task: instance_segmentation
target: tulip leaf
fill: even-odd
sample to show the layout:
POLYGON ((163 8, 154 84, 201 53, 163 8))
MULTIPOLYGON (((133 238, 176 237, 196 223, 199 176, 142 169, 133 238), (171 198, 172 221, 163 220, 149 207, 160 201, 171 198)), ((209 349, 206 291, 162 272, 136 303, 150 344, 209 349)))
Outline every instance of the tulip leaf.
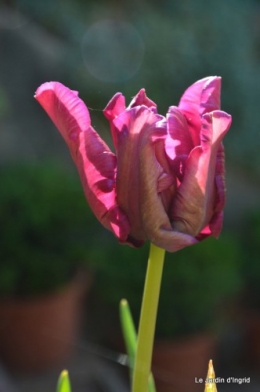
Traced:
POLYGON ((68 372, 67 370, 63 370, 61 373, 59 378, 58 381, 56 392, 71 392, 71 387, 68 372))
POLYGON ((137 336, 132 317, 128 303, 125 299, 122 299, 120 303, 120 317, 123 335, 129 360, 129 363, 131 370, 133 367, 135 357, 137 341, 137 336))
MULTIPOLYGON (((122 299, 120 303, 120 318, 123 335, 129 360, 129 361, 131 379, 133 370, 136 352, 137 342, 137 335, 134 324, 130 309, 127 300, 122 299)), ((156 392, 155 384, 152 373, 150 373, 148 381, 148 392, 156 392)))

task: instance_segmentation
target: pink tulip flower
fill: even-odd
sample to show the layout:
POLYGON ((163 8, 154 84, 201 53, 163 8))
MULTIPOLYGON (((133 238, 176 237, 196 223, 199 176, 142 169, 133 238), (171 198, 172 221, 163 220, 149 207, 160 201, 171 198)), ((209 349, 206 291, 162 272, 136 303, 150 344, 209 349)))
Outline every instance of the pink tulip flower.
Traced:
POLYGON ((92 127, 88 109, 77 93, 57 82, 44 83, 37 89, 35 97, 45 110, 60 132, 68 146, 79 173, 87 201, 99 221, 116 235, 120 242, 140 247, 146 239, 158 246, 172 252, 193 244, 211 235, 217 237, 221 232, 225 194, 224 152, 222 140, 231 125, 231 116, 220 110, 220 99, 221 77, 209 77, 198 81, 189 87, 182 96, 178 106, 171 106, 165 118, 159 115, 155 103, 146 96, 144 88, 140 90, 126 108, 124 96, 120 93, 115 94, 104 110, 104 115, 109 121, 115 149, 114 154, 92 127))

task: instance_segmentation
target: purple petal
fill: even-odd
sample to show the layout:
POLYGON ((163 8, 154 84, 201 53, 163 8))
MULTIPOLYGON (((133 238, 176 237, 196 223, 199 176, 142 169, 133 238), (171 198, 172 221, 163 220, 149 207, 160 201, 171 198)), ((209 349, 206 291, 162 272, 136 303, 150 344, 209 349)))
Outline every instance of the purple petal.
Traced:
POLYGON ((129 224, 125 214, 121 211, 116 202, 115 185, 116 158, 105 143, 90 125, 90 118, 88 110, 83 101, 72 91, 58 82, 52 82, 44 84, 37 89, 35 97, 46 111, 58 129, 65 140, 70 150, 73 159, 79 172, 86 198, 89 204, 96 216, 105 227, 113 231, 121 241, 125 241, 129 233, 129 224))
POLYGON ((152 110, 156 112, 157 108, 157 105, 150 99, 146 96, 146 93, 144 88, 142 88, 132 100, 129 105, 128 107, 130 110, 130 108, 143 105, 152 110))
POLYGON ((109 120, 110 124, 111 133, 114 145, 116 150, 117 150, 117 136, 114 128, 113 121, 118 115, 124 111, 126 107, 125 104, 125 97, 120 93, 116 93, 109 102, 103 111, 105 117, 109 120))
MULTIPOLYGON (((191 152, 187 160, 183 181, 177 191, 172 208, 171 215, 173 222, 173 227, 180 232, 186 233, 195 237, 208 225, 212 219, 216 220, 213 225, 219 226, 219 220, 216 215, 216 208, 220 209, 217 200, 218 196, 221 192, 217 191, 216 178, 217 167, 219 164, 218 152, 223 138, 230 126, 231 122, 231 116, 222 111, 215 111, 204 115, 202 119, 201 140, 201 146, 195 147, 191 152)), ((208 230, 213 231, 209 224, 208 230)), ((217 215, 221 212, 217 211, 217 215)))
POLYGON ((158 137, 157 140, 151 140, 156 142, 153 143, 155 156, 162 169, 162 171, 157 180, 157 193, 160 194, 161 201, 167 214, 168 214, 170 206, 171 206, 172 200, 176 191, 176 177, 175 173, 171 169, 167 156, 165 152, 165 140, 163 140, 158 137))
POLYGON ((160 116, 143 106, 139 107, 135 107, 123 113, 113 121, 118 133, 118 162, 117 185, 116 185, 119 204, 129 218, 131 226, 130 235, 137 240, 149 240, 158 246, 172 252, 197 242, 195 238, 185 234, 173 231, 164 204, 162 193, 168 186, 168 191, 173 193, 175 188, 171 189, 174 181, 165 171, 157 159, 157 156, 161 156, 161 148, 163 145, 163 135, 166 136, 166 129, 161 127, 162 123, 160 116))
MULTIPOLYGON (((42 106, 45 110, 64 138, 68 145, 71 141, 76 141, 78 137, 80 130, 89 127, 91 122, 88 110, 83 101, 78 98, 78 93, 67 88, 58 82, 48 82, 41 85, 37 90, 35 94, 35 98, 42 106)), ((73 154, 76 152, 72 151, 70 152, 73 154)))
POLYGON ((173 106, 170 107, 166 117, 167 119, 167 127, 168 135, 166 139, 165 146, 165 150, 168 157, 171 163, 172 170, 180 180, 184 174, 182 173, 185 166, 185 162, 190 152, 194 146, 192 140, 188 127, 187 121, 185 117, 177 107, 173 106))
MULTIPOLYGON (((113 141, 116 151, 118 150, 117 134, 113 122, 113 120, 121 114, 126 109, 125 102, 125 97, 120 93, 116 93, 113 97, 109 102, 103 111, 104 115, 108 119, 110 123, 110 127, 113 141)), ((156 104, 146 96, 145 90, 143 87, 138 93, 132 100, 129 105, 127 109, 134 107, 143 105, 149 107, 156 113, 156 104)))
POLYGON ((126 107, 125 104, 125 97, 121 94, 123 93, 116 93, 109 102, 103 111, 104 114, 106 118, 110 121, 117 117, 120 113, 124 111, 126 107))
POLYGON ((194 147, 200 144, 201 115, 216 110, 220 110, 220 101, 221 79, 220 77, 208 77, 198 81, 189 87, 184 93, 179 103, 178 107, 186 117, 193 142, 194 147))
POLYGON ((164 132, 156 129, 156 122, 162 118, 144 106, 137 106, 125 111, 114 120, 113 124, 117 133, 118 147, 117 184, 116 182, 117 199, 120 206, 129 218, 131 227, 130 234, 137 239, 144 240, 143 230, 141 221, 140 204, 139 202, 142 191, 142 181, 140 177, 140 172, 142 164, 142 159, 140 155, 140 151, 145 140, 147 140, 158 133, 164 132))
POLYGON ((216 212, 220 212, 223 210, 225 203, 225 189, 226 191, 225 182, 225 156, 224 147, 222 143, 221 143, 219 147, 217 152, 216 165, 216 174, 215 174, 217 190, 217 197, 215 209, 216 212))

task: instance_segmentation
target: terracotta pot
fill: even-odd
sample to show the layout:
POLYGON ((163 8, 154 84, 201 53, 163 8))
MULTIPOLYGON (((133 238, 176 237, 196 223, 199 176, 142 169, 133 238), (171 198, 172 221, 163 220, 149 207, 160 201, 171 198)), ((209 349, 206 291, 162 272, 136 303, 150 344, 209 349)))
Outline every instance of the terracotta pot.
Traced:
POLYGON ((245 335, 245 348, 246 358, 250 364, 255 368, 259 370, 260 368, 260 315, 259 311, 255 310, 248 310, 244 312, 244 322, 243 320, 245 335))
POLYGON ((52 294, 26 299, 8 299, 0 300, 0 356, 6 365, 13 370, 25 372, 39 371, 62 363, 72 353, 79 334, 81 321, 83 293, 85 293, 90 284, 90 278, 79 273, 71 283, 58 292, 52 294))
POLYGON ((216 339, 211 335, 197 335, 177 341, 169 341, 155 342, 153 356, 153 364, 152 368, 155 379, 157 392, 185 392, 196 391, 200 392, 204 390, 204 384, 196 383, 195 377, 205 379, 207 373, 208 363, 210 359, 214 360, 215 356, 216 339))

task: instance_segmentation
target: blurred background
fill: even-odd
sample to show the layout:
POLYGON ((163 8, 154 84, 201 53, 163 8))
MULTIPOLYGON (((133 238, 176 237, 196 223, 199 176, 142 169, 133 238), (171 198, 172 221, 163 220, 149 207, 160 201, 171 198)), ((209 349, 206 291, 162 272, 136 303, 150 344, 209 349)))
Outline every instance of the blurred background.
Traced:
POLYGON ((76 171, 64 142, 45 113, 33 97, 38 86, 45 81, 57 80, 79 92, 89 108, 94 127, 111 146, 109 127, 101 112, 115 92, 122 91, 128 102, 143 86, 151 99, 157 103, 159 113, 165 114, 169 106, 177 104, 184 90, 198 79, 212 75, 222 75, 222 109, 233 115, 232 127, 225 139, 227 182, 227 200, 223 233, 218 240, 210 239, 200 244, 172 255, 167 255, 158 317, 153 367, 159 392, 203 391, 203 386, 195 384, 194 377, 205 377, 207 361, 213 357, 217 375, 225 380, 218 386, 220 391, 253 391, 259 390, 260 375, 260 198, 260 2, 256 0, 202 1, 134 0, 130 2, 82 0, 3 0, 0 4, 0 321, 0 389, 4 391, 33 391, 54 390, 59 372, 66 366, 70 370, 73 391, 129 391, 128 370, 120 329, 118 305, 121 298, 128 298, 137 326, 148 251, 147 246, 137 250, 119 245, 113 236, 99 225, 86 203, 76 171))

